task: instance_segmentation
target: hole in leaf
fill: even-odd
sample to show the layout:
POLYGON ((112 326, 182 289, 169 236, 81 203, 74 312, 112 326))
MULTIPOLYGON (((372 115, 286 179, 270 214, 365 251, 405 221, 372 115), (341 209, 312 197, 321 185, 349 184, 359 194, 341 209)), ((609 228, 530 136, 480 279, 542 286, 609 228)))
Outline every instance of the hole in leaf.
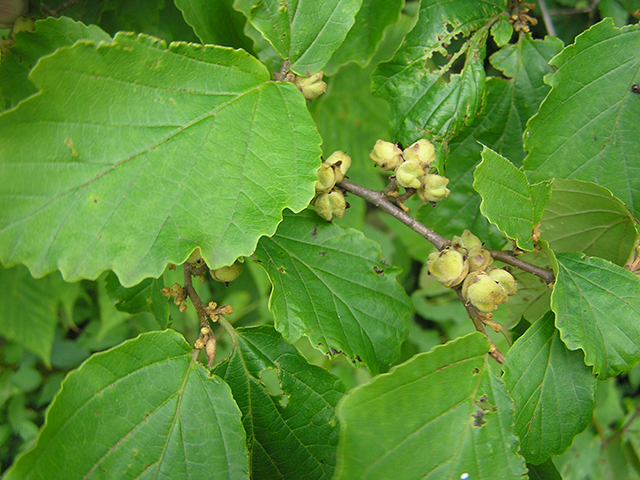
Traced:
POLYGON ((263 370, 260 375, 260 378, 266 389, 271 395, 275 397, 280 396, 284 396, 284 393, 281 388, 280 383, 278 376, 278 370, 273 368, 268 368, 270 369, 263 370))

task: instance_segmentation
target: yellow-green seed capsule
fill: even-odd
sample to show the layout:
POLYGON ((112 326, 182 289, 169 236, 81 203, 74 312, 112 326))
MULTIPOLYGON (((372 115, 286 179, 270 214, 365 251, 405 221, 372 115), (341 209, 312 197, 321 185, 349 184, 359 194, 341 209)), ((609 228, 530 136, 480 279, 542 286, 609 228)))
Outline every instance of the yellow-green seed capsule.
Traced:
POLYGON ((417 161, 405 161, 398 166, 395 171, 396 180, 397 184, 405 188, 412 188, 416 189, 420 187, 421 183, 421 179, 425 173, 423 169, 417 161))
POLYGON ((430 254, 427 263, 428 272, 436 278, 442 284, 447 287, 451 287, 457 285, 463 281, 468 272, 469 266, 468 261, 458 252, 450 248, 445 248, 443 251, 430 254))
POLYGON ((437 203, 445 198, 450 194, 450 190, 445 187, 449 184, 449 179, 436 174, 426 174, 422 178, 420 187, 417 190, 417 194, 422 201, 425 201, 437 203))
POLYGON ((336 180, 335 172, 331 165, 326 164, 328 163, 323 163, 320 167, 317 172, 318 178, 315 185, 315 189, 316 193, 325 193, 330 191, 334 187, 336 180))
POLYGON ((499 283, 495 281, 485 272, 477 271, 469 273, 464 281, 462 289, 462 294, 465 299, 481 312, 488 313, 496 309, 501 304, 507 302, 507 294, 505 290, 499 283))
POLYGON ((234 280, 241 274, 243 270, 243 266, 237 262, 232 265, 210 270, 210 273, 213 279, 219 282, 228 283, 234 280))
POLYGON ((384 170, 394 170, 399 164, 403 162, 402 151, 396 144, 378 139, 373 149, 369 156, 378 166, 384 170))
POLYGON ((517 292, 517 287, 515 279, 510 273, 505 270, 500 268, 495 268, 497 269, 492 269, 487 272, 490 277, 501 285, 509 296, 515 295, 517 292))
POLYGON ((346 202, 344 196, 340 191, 335 190, 328 193, 319 194, 314 203, 316 213, 329 222, 336 218, 342 218, 343 215, 346 208, 346 202))
POLYGON ((406 161, 416 161, 421 165, 423 169, 427 170, 429 167, 436 159, 434 146, 431 142, 425 139, 419 140, 403 151, 403 156, 406 161))

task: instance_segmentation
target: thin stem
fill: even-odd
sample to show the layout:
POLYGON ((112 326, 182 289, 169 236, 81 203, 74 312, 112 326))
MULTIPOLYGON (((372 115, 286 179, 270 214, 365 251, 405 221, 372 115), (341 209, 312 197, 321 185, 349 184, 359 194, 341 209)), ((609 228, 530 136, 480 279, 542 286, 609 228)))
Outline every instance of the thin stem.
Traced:
POLYGON ((232 341, 233 347, 234 349, 238 346, 237 335, 235 330, 231 324, 222 316, 219 316, 218 322, 224 329, 230 337, 232 341))
POLYGON ((490 341, 491 345, 489 353, 499 364, 503 365, 505 361, 504 354, 497 348, 488 334, 479 312, 463 298, 460 285, 457 287, 453 288, 465 308, 477 331, 485 335, 486 338, 490 341))
POLYGON ((362 198, 386 212, 422 236, 435 246, 440 250, 450 243, 448 239, 438 234, 413 218, 398 207, 385 198, 385 196, 379 192, 374 191, 345 180, 344 180, 337 185, 341 188, 353 194, 362 198))
POLYGON ((637 417, 640 416, 640 406, 637 406, 635 411, 631 417, 626 421, 622 428, 617 431, 609 437, 604 439, 601 446, 600 451, 604 450, 609 444, 624 434, 624 433, 630 426, 637 417))
POLYGON ((539 4, 542 13, 543 19, 548 35, 553 36, 557 36, 551 15, 548 8, 545 0, 539 0, 539 4))
POLYGON ((512 255, 510 252, 504 251, 488 250, 493 258, 504 263, 518 268, 539 277, 549 285, 555 281, 555 277, 553 273, 547 270, 524 261, 512 255))
POLYGON ((193 273, 191 267, 185 262, 184 267, 184 288, 187 294, 195 308, 199 319, 201 328, 208 327, 208 317, 203 303, 193 286, 192 281, 192 277, 193 273))

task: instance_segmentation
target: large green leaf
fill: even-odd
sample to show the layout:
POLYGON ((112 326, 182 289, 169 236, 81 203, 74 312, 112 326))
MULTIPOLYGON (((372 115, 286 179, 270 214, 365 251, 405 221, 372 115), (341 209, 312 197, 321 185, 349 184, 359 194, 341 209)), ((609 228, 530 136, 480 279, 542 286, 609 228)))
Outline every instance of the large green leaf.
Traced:
POLYGON ((542 239, 548 242, 551 249, 555 252, 582 252, 590 256, 595 256, 606 259, 621 266, 625 264, 636 247, 638 238, 634 219, 622 202, 612 195, 610 191, 593 183, 576 180, 555 179, 552 185, 552 196, 546 207, 539 229, 542 239))
POLYGON ((76 284, 70 284, 63 281, 59 274, 53 274, 38 280, 32 278, 27 269, 21 266, 10 269, 0 268, 0 304, 2 308, 0 312, 0 336, 15 342, 38 355, 46 365, 50 365, 51 350, 54 339, 54 335, 59 316, 57 311, 62 303, 65 307, 66 313, 71 314, 72 306, 80 292, 80 286, 76 284))
POLYGON ((338 48, 325 68, 325 72, 330 75, 334 74, 340 66, 354 61, 361 67, 366 67, 372 59, 388 27, 398 21, 404 4, 404 0, 363 0, 362 5, 355 18, 354 25, 349 31, 342 45, 338 48))
POLYGON ((478 212, 481 199, 472 187, 474 169, 479 160, 483 144, 520 165, 524 156, 522 136, 527 120, 535 113, 550 88, 543 81, 543 76, 551 71, 547 61, 562 49, 561 40, 548 37, 544 40, 533 40, 528 36, 523 36, 516 45, 507 46, 492 56, 491 61, 495 67, 502 70, 509 79, 489 78, 487 82, 487 90, 481 115, 471 126, 465 129, 450 143, 450 154, 445 174, 450 180, 451 194, 435 208, 425 204, 418 212, 417 218, 445 237, 451 238, 467 228, 494 247, 499 249, 504 237, 478 212))
POLYGON ((21 31, 15 35, 16 43, 11 49, 9 55, 2 54, 0 65, 0 91, 6 102, 6 107, 13 107, 20 101, 38 92, 37 88, 28 78, 29 73, 39 59, 54 52, 58 47, 69 46, 82 39, 110 42, 112 37, 95 25, 88 26, 65 17, 58 18, 49 17, 35 22, 35 32, 21 31))
POLYGON ((260 236, 273 234, 286 206, 298 212, 312 199, 320 153, 319 138, 300 93, 293 85, 271 82, 266 67, 244 52, 221 47, 186 44, 165 44, 150 37, 119 33, 112 44, 79 43, 40 60, 29 78, 43 90, 0 118, 0 259, 7 264, 26 263, 36 277, 59 268, 66 279, 95 278, 107 268, 115 272, 124 286, 133 286, 148 277, 158 277, 168 263, 182 263, 198 245, 208 265, 213 268, 231 264, 239 255, 251 255, 260 236))
POLYGON ((346 389, 340 380, 322 368, 308 364, 306 360, 295 348, 284 341, 281 335, 269 326, 236 330, 238 343, 230 358, 216 367, 214 372, 227 381, 242 412, 250 452, 253 479, 330 479, 334 472, 338 437, 338 424, 334 409, 346 389), (261 378, 267 369, 276 369, 281 395, 272 395, 261 378))
POLYGON ((400 354, 400 347, 408 332, 404 318, 411 310, 411 301, 395 278, 399 272, 397 268, 385 264, 378 245, 364 237, 361 232, 329 224, 310 210, 297 216, 287 214, 274 237, 261 239, 255 255, 257 260, 266 270, 273 285, 270 301, 270 308, 275 317, 275 328, 282 333, 286 340, 292 343, 303 335, 309 338, 312 344, 328 355, 344 354, 353 364, 364 364, 374 374, 387 368, 400 354))
POLYGON ((233 0, 174 0, 176 5, 181 11, 187 23, 192 26, 198 37, 203 43, 221 45, 244 49, 248 51, 252 50, 252 42, 243 32, 246 19, 242 14, 233 8, 233 0))
POLYGON ((517 246, 522 249, 531 251, 534 247, 532 237, 533 231, 541 219, 547 202, 551 194, 550 181, 544 181, 534 184, 529 183, 523 170, 516 167, 507 159, 486 147, 482 151, 482 161, 475 169, 473 187, 482 197, 480 209, 484 216, 510 238, 516 240, 517 246))
POLYGON ((531 181, 538 181, 555 177, 591 181, 607 188, 631 208, 637 218, 640 213, 640 176, 637 169, 640 164, 640 136, 637 129, 640 124, 640 95, 632 93, 632 85, 640 82, 640 25, 632 25, 617 30, 612 21, 609 17, 578 36, 575 42, 551 61, 559 69, 547 79, 553 88, 537 114, 529 123, 525 138, 525 147, 529 153, 525 161, 525 167, 531 181))
POLYGON ((175 331, 163 331, 144 334, 109 351, 92 356, 77 370, 68 375, 48 411, 46 421, 34 448, 21 455, 5 476, 5 480, 41 478, 67 480, 89 478, 141 478, 192 479, 201 478, 234 479, 248 478, 248 458, 240 411, 232 398, 230 388, 217 377, 210 377, 206 369, 196 361, 190 345, 175 331))
POLYGON ((270 43, 278 52, 282 58, 290 60, 290 69, 295 73, 302 75, 309 75, 318 71, 328 62, 331 56, 342 43, 354 23, 354 18, 360 8, 362 0, 327 0, 320 2, 313 0, 291 0, 287 2, 276 0, 235 0, 234 7, 244 13, 252 24, 270 43))
POLYGON ((372 78, 372 92, 390 102, 392 112, 390 119, 393 137, 397 140, 408 145, 426 133, 436 137, 448 139, 456 135, 465 124, 470 124, 480 111, 485 85, 484 55, 489 23, 505 6, 502 0, 475 2, 456 0, 445 2, 426 0, 421 3, 418 21, 392 59, 379 65, 372 78), (446 55, 446 47, 459 35, 467 36, 478 30, 459 51, 466 54, 465 64, 460 73, 450 74, 453 60, 443 67, 430 69, 428 62, 436 53, 446 55))
POLYGON ((560 332, 563 341, 571 351, 580 348, 585 352, 585 363, 593 367, 593 371, 600 378, 607 378, 628 370, 640 360, 640 324, 638 320, 640 313, 640 279, 631 272, 608 261, 595 257, 588 257, 579 253, 563 253, 557 255, 558 268, 557 277, 551 300, 552 308, 556 315, 556 325, 560 332))
POLYGON ((571 444, 575 435, 584 430, 591 421, 593 411, 596 380, 584 362, 584 356, 581 352, 569 351, 561 340, 559 333, 554 326, 554 312, 548 312, 528 329, 513 345, 507 354, 504 371, 504 379, 507 389, 514 401, 516 414, 514 430, 520 439, 520 451, 529 463, 539 465, 554 455, 562 454, 571 444))
POLYGON ((341 424, 341 434, 338 449, 338 465, 336 479, 389 478, 397 480, 421 478, 426 479, 456 479, 475 478, 508 480, 522 478, 526 473, 524 460, 517 452, 517 439, 511 430, 513 419, 513 406, 502 381, 491 371, 489 352, 490 344, 482 334, 475 332, 447 344, 435 348, 429 353, 416 355, 412 359, 350 392, 338 405, 338 414, 341 424))

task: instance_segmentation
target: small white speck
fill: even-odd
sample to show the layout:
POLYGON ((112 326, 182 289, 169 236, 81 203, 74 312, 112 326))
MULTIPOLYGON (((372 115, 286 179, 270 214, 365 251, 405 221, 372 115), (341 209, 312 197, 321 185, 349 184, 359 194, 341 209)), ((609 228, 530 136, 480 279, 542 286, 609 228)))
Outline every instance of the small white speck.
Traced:
POLYGON ((467 480, 469 478, 469 474, 467 473, 463 473, 460 477, 461 480, 467 480))

